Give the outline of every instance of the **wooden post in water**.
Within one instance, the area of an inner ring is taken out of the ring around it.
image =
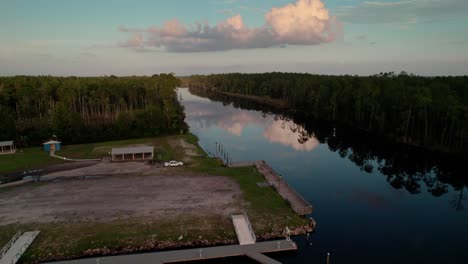
[[[281,183],[282,177],[280,173],[279,175],[279,179],[278,183],[279,181],[278,187],[279,185],[278,190],[279,188],[278,192],[280,195],[281,197]]]

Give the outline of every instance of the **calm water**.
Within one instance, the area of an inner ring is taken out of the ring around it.
[[[256,110],[247,110],[226,102],[219,102],[193,95],[186,89],[180,89],[179,93],[186,110],[186,119],[191,131],[199,137],[201,146],[211,153],[215,153],[215,142],[222,142],[232,161],[264,159],[314,206],[313,217],[318,223],[316,232],[306,241],[304,237],[296,238],[301,249],[294,255],[274,255],[277,259],[286,263],[326,263],[326,253],[331,252],[331,263],[448,263],[468,263],[468,212],[464,206],[468,183],[462,160],[405,148],[366,137],[356,136],[354,131],[338,128],[321,128],[311,122],[301,126],[290,120]]]

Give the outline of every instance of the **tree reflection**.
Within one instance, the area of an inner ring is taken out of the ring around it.
[[[381,137],[377,137],[345,125],[338,125],[312,118],[306,114],[300,114],[289,111],[281,111],[270,106],[263,105],[243,99],[230,97],[222,94],[190,91],[194,94],[227,104],[231,103],[236,108],[261,111],[264,117],[270,114],[277,120],[281,122],[281,128],[289,130],[297,134],[297,143],[302,144],[309,142],[312,138],[322,144],[327,144],[328,148],[343,158],[347,158],[363,171],[367,173],[379,172],[385,176],[388,183],[395,189],[404,189],[412,194],[421,193],[424,189],[435,197],[440,197],[448,193],[451,188],[458,192],[449,203],[455,210],[460,211],[464,209],[463,203],[464,199],[463,194],[464,189],[468,184],[468,180],[461,165],[465,163],[464,157],[442,153],[424,150],[420,148],[393,142]]]
[[[460,190],[458,195],[455,195],[453,199],[451,200],[451,204],[454,209],[455,207],[455,210],[460,211],[464,210],[463,201],[466,199],[463,197],[464,185]]]

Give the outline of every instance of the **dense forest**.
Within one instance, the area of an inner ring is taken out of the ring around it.
[[[383,135],[408,144],[446,151],[467,153],[468,139],[468,76],[454,77],[423,77],[411,75],[404,72],[399,74],[385,73],[366,77],[354,76],[330,76],[294,73],[228,74],[198,75],[183,79],[184,83],[194,89],[204,89],[211,92],[227,93],[231,95],[256,96],[285,102],[289,111],[303,116],[307,119],[311,118],[345,124],[379,135]]]
[[[292,121],[305,129],[299,130],[295,127],[284,126],[284,129],[289,129],[294,132],[299,132],[298,142],[303,143],[314,137],[321,144],[326,144],[330,150],[337,153],[341,157],[349,160],[363,171],[370,173],[377,170],[386,177],[387,182],[395,189],[403,189],[412,194],[417,194],[424,190],[436,197],[442,196],[448,193],[451,187],[459,193],[450,199],[450,206],[457,210],[463,210],[464,189],[468,187],[468,180],[464,167],[459,165],[466,161],[463,156],[433,151],[428,151],[416,146],[400,143],[394,143],[380,136],[371,134],[360,129],[354,129],[347,125],[336,125],[328,121],[320,121],[311,117],[307,118],[299,113],[287,113],[267,105],[262,105],[244,98],[234,97],[220,93],[213,93],[198,89],[189,89],[196,95],[209,98],[210,100],[222,102],[226,105],[232,103],[235,108],[261,111],[266,114],[271,114],[275,116],[275,120]]]
[[[0,77],[0,140],[14,140],[18,146],[29,146],[36,145],[55,135],[66,144],[149,136],[171,133],[179,133],[187,129],[184,119],[183,107],[179,104],[175,88],[180,85],[180,80],[170,74],[162,74],[149,77],[58,77],[44,76],[34,77],[26,76]]]

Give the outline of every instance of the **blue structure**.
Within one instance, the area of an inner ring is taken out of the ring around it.
[[[59,151],[61,148],[61,142],[59,141],[54,140],[50,140],[43,143],[44,152],[45,151],[49,152],[52,151]]]

